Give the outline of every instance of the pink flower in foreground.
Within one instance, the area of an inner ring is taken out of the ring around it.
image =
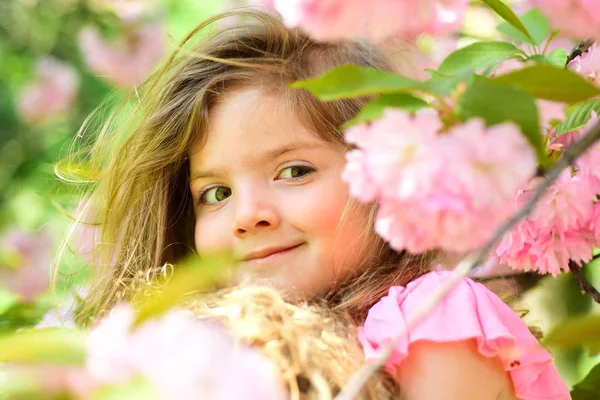
[[[159,23],[138,29],[129,31],[127,35],[110,44],[106,42],[95,28],[88,26],[81,31],[79,37],[79,44],[84,57],[85,63],[89,70],[103,77],[107,80],[119,86],[125,87],[136,86],[144,80],[157,62],[163,56],[165,49],[165,40],[163,26]]]
[[[376,223],[376,231],[395,248],[417,253],[436,248],[452,251],[468,251],[485,241],[512,210],[512,200],[520,187],[533,176],[537,165],[533,151],[517,127],[508,123],[486,128],[481,120],[474,119],[438,135],[441,126],[438,116],[429,109],[410,117],[404,111],[386,110],[384,117],[368,126],[362,125],[351,128],[348,132],[347,141],[358,145],[358,150],[348,153],[348,163],[341,177],[348,183],[352,195],[366,202],[378,199],[379,207]]]
[[[39,61],[36,66],[36,76],[32,82],[24,88],[18,97],[17,102],[17,109],[19,114],[24,121],[31,125],[39,124],[50,120],[58,116],[67,112],[70,108],[77,94],[80,83],[80,79],[75,69],[71,66],[57,59],[51,57],[47,57]]]
[[[568,64],[568,68],[587,78],[596,85],[600,85],[600,50],[595,42],[587,51],[574,59]]]
[[[442,124],[434,110],[424,110],[412,116],[402,111],[388,109],[383,118],[375,121],[370,125],[361,124],[349,129],[346,135],[347,142],[358,145],[359,149],[347,153],[347,166],[341,177],[349,184],[350,193],[361,200],[367,202],[372,201],[377,197],[383,196],[388,197],[402,196],[406,193],[411,193],[429,182],[421,181],[418,174],[422,174],[431,169],[438,167],[439,160],[432,160],[428,158],[438,131],[442,129]]]
[[[2,252],[15,260],[17,264],[10,266],[0,265],[0,282],[17,294],[25,301],[33,301],[40,294],[47,290],[49,286],[52,260],[52,240],[49,234],[45,232],[31,233],[27,233],[16,230],[12,230],[3,234],[0,240],[0,245]]]
[[[548,17],[554,28],[561,30],[561,33],[577,39],[584,39],[590,37],[600,39],[600,3],[596,0],[532,0],[531,3],[535,6],[539,7]]]
[[[364,36],[374,40],[381,40],[392,35],[396,35],[413,38],[423,33],[435,35],[442,35],[458,29],[462,23],[464,15],[469,3],[467,0],[423,0],[418,2],[413,0],[375,0],[368,2],[361,0],[276,0],[261,2],[266,4],[271,3],[282,16],[286,25],[293,27],[300,27],[316,38],[322,40],[353,39]]]
[[[285,397],[275,365],[256,350],[236,342],[215,322],[200,320],[186,311],[172,311],[162,317],[144,323],[137,328],[132,328],[135,313],[129,306],[118,306],[89,333],[87,369],[92,376],[102,382],[110,384],[120,384],[136,376],[144,377],[160,393],[160,398],[181,400],[202,398],[211,399],[281,399]]]

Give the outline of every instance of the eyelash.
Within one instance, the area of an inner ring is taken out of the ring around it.
[[[297,177],[283,178],[289,180],[298,180],[304,178],[309,175],[317,171],[317,169],[313,167],[304,165],[291,165],[284,168],[279,171],[278,176],[282,173],[281,172],[289,168],[293,168],[298,167],[304,168],[308,171],[304,175]],[[198,199],[196,203],[197,206],[206,206],[207,204],[203,201],[205,197],[209,190],[219,187],[220,186],[209,186],[199,191],[198,195]]]

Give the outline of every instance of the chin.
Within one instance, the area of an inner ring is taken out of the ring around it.
[[[287,299],[291,301],[301,301],[312,297],[317,294],[314,287],[304,280],[290,280],[289,277],[274,275],[266,276],[264,272],[260,270],[260,274],[254,271],[246,271],[238,274],[235,284],[242,286],[263,286],[275,289],[284,294]]]

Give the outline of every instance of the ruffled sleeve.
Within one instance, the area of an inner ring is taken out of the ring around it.
[[[416,326],[397,340],[393,351],[385,366],[388,371],[395,376],[398,366],[407,355],[409,344],[422,340],[441,343],[475,339],[479,353],[487,357],[499,357],[506,371],[510,373],[516,396],[525,400],[563,400],[571,398],[568,389],[552,363],[552,357],[539,343],[519,316],[486,287],[465,277],[450,291],[436,308]],[[448,271],[430,272],[404,287],[392,287],[387,295],[371,308],[363,327],[359,329],[359,338],[364,349],[367,361],[374,359],[377,348],[388,342],[405,326],[406,320],[439,286],[442,281],[453,273]]]

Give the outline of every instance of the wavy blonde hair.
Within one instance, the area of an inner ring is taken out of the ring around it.
[[[111,117],[96,130],[93,143],[85,149],[79,141],[89,139],[88,131],[95,131],[92,122],[85,123],[78,135],[77,152],[56,167],[59,177],[70,182],[84,181],[92,186],[86,197],[94,212],[93,223],[96,229],[96,246],[88,264],[99,274],[79,314],[79,321],[92,320],[120,300],[131,297],[131,283],[136,276],[155,274],[194,251],[194,212],[188,185],[188,152],[193,144],[203,141],[210,111],[228,91],[258,85],[279,94],[310,129],[326,141],[345,143],[340,127],[358,113],[368,99],[356,98],[327,102],[320,101],[307,91],[288,89],[289,83],[314,77],[336,66],[349,63],[389,70],[393,69],[381,51],[365,42],[320,43],[297,30],[285,27],[277,16],[253,10],[238,10],[217,15],[204,22],[188,35],[173,53],[136,93],[133,107],[118,109],[126,118]],[[347,312],[358,323],[362,322],[368,309],[394,285],[403,285],[427,271],[432,259],[430,254],[415,256],[394,251],[372,232],[375,204],[366,232],[373,237],[369,255],[350,277],[337,285],[324,297],[330,307]],[[218,25],[222,20],[231,16],[242,21],[235,25]],[[83,163],[91,174],[83,179],[75,173]],[[59,255],[57,266],[67,249],[66,244]],[[84,221],[90,223],[89,211]],[[200,44],[193,43],[200,36]]]
[[[364,355],[357,338],[353,323],[348,319],[346,314],[335,312],[325,305],[301,303],[291,303],[285,300],[279,292],[271,288],[252,286],[227,289],[189,301],[186,306],[201,318],[216,319],[224,325],[233,337],[258,349],[271,359],[277,366],[284,384],[292,400],[330,400],[346,385],[350,378],[361,366],[364,361]],[[359,400],[375,399],[380,400],[398,398],[399,389],[391,377],[383,369],[371,378],[358,396]]]

